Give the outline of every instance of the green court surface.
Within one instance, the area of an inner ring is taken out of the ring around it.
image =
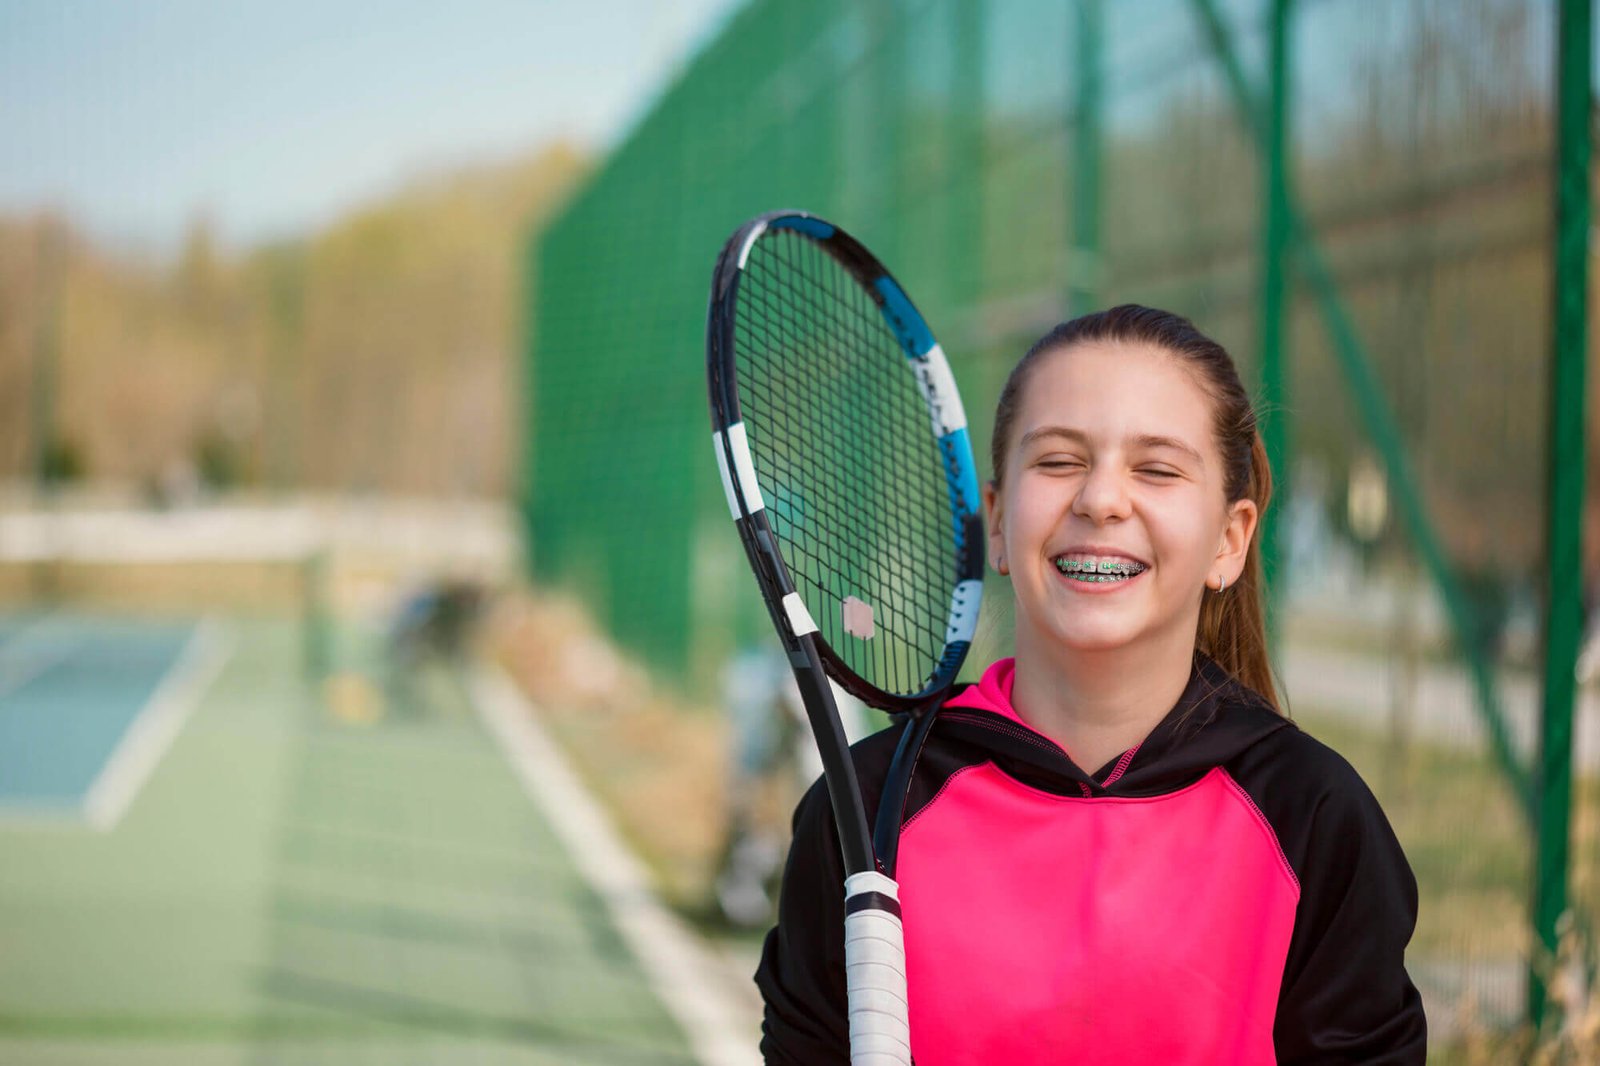
[[[606,916],[448,675],[431,676],[410,711],[382,710],[378,689],[354,677],[317,691],[303,681],[294,627],[258,621],[232,625],[233,653],[122,818],[108,833],[67,818],[0,820],[0,1057],[5,1064],[517,1063],[522,1064],[692,1063],[687,1044]]]

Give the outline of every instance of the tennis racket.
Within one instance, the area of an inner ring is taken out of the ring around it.
[[[901,286],[868,250],[836,226],[800,211],[759,215],[727,240],[714,271],[708,322],[707,363],[714,448],[732,517],[794,671],[819,748],[846,869],[845,944],[852,1066],[904,1066],[911,1062],[902,929],[894,867],[901,820],[914,762],[970,646],[979,610],[984,560],[978,484],[963,408],[944,353]],[[843,730],[825,673],[868,705],[907,716],[871,832]]]

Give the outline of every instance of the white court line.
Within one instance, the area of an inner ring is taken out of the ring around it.
[[[183,724],[234,650],[235,638],[218,621],[208,618],[201,622],[147,703],[127,728],[118,745],[86,793],[82,812],[90,825],[99,831],[111,831],[118,823],[179,732]]]
[[[611,919],[643,967],[654,991],[681,1025],[697,1058],[706,1066],[760,1066],[754,1039],[736,1021],[740,1013],[733,998],[720,991],[720,968],[686,925],[655,898],[640,862],[625,848],[613,826],[537,721],[533,707],[501,669],[479,666],[470,675],[473,704],[508,758],[528,795],[537,803],[582,874],[607,907]]]

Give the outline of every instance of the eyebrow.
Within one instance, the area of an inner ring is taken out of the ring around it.
[[[1185,453],[1203,466],[1204,462],[1203,456],[1194,448],[1180,439],[1168,436],[1148,434],[1139,434],[1129,439],[1134,446],[1145,449],[1168,448]],[[1026,432],[1018,443],[1022,446],[1026,446],[1040,439],[1051,437],[1061,437],[1082,444],[1088,444],[1088,436],[1081,431],[1068,427],[1051,425],[1037,428]]]

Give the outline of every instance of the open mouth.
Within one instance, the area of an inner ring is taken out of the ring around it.
[[[1052,560],[1059,572],[1069,580],[1086,584],[1108,584],[1128,581],[1149,569],[1146,564],[1125,558],[1072,555],[1063,555]]]

